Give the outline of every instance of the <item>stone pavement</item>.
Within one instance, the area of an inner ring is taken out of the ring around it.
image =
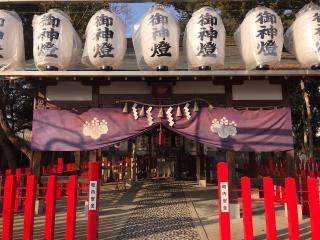
[[[200,240],[200,236],[193,222],[189,207],[184,196],[182,188],[182,182],[174,181],[163,181],[161,182],[145,182],[140,191],[141,196],[138,201],[136,206],[120,234],[117,238],[117,240],[128,239],[135,239],[137,240],[148,239],[152,240],[163,239]]]

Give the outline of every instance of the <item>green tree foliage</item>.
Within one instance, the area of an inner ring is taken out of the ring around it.
[[[23,24],[26,55],[26,59],[33,59],[33,53],[32,51],[33,47],[33,33],[32,22],[34,14],[42,14],[51,9],[56,8],[61,10],[65,12],[69,16],[74,28],[75,28],[81,38],[84,39],[84,37],[86,26],[93,14],[97,11],[103,8],[107,8],[107,10],[110,6],[106,1],[97,3],[96,2],[72,3],[56,3],[58,2],[35,4],[0,4],[1,9],[11,10],[17,12],[22,20]]]
[[[181,22],[181,28],[184,29],[188,20],[191,18],[193,12],[204,6],[210,6],[217,9],[221,11],[221,15],[226,29],[227,35],[232,36],[245,17],[248,11],[262,3],[263,5],[272,9],[278,13],[282,20],[284,25],[284,29],[288,28],[293,21],[297,12],[306,4],[310,2],[305,0],[267,0],[263,1],[259,0],[236,1],[228,0],[220,0],[212,1],[204,0],[202,1],[194,1],[190,2],[178,1],[171,4],[178,13],[180,24]],[[287,10],[291,10],[293,14],[288,14]]]

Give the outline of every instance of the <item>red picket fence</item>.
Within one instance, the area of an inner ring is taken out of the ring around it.
[[[47,175],[58,174],[75,171],[75,163],[64,163],[64,159],[60,156],[57,160],[57,165],[48,165],[42,167],[42,175]],[[30,174],[30,168],[17,168],[15,173],[16,179],[16,185],[17,187],[16,192],[16,196],[23,194],[25,194],[25,190],[27,182],[27,178]],[[66,184],[62,183],[57,183],[56,197],[59,199],[66,196]],[[17,197],[15,199],[14,212],[18,212],[24,209],[25,202],[25,198]],[[12,169],[7,169],[3,174],[0,170],[0,190],[4,182],[6,177],[12,175]],[[88,162],[82,162],[80,166],[82,170],[88,169]],[[88,176],[88,171],[81,171],[81,176]],[[81,189],[85,189],[87,184],[81,183]]]
[[[241,189],[230,189],[228,185],[228,167],[227,163],[218,163],[218,179],[219,215],[220,239],[225,240],[231,240],[230,225],[229,201],[232,200],[242,201],[243,225],[244,232],[243,235],[245,240],[254,239],[253,233],[252,206],[252,201],[264,201],[266,232],[267,239],[277,239],[276,232],[275,202],[286,203],[288,216],[288,231],[290,240],[299,240],[298,203],[302,203],[306,204],[310,212],[311,236],[313,240],[320,239],[320,216],[319,189],[318,180],[313,177],[306,178],[306,188],[298,189],[297,191],[297,180],[293,178],[285,178],[284,183],[284,187],[274,186],[273,179],[270,177],[264,177],[262,182],[263,184],[263,189],[251,189],[251,179],[247,177],[241,177]],[[251,196],[252,192],[263,192],[263,198],[253,199]],[[238,191],[241,197],[234,199],[229,199],[229,193]],[[299,199],[299,195],[303,195],[303,198]]]
[[[56,203],[58,187],[62,187],[58,183],[59,176],[53,175],[47,177],[46,185],[40,187],[38,186],[36,177],[32,175],[25,175],[27,184],[24,186],[20,186],[18,179],[23,175],[6,175],[4,186],[3,196],[1,196],[3,205],[2,206],[2,239],[7,240],[12,239],[15,207],[18,200],[19,201],[24,200],[24,218],[23,239],[33,240],[33,232],[35,205],[36,199],[45,199],[46,206],[45,213],[45,217],[44,238],[49,240],[54,238],[54,232],[56,208]],[[87,235],[87,239],[97,239],[98,227],[99,189],[100,163],[96,162],[91,162],[88,167],[89,167],[88,181],[84,184],[85,186],[81,189],[89,193],[85,196],[80,196],[78,176],[74,175],[68,177],[65,191],[67,194],[67,214],[66,235],[66,239],[75,239],[76,213],[76,207],[77,199],[87,199],[89,203],[88,214]]]

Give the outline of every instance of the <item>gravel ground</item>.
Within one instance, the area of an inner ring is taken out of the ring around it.
[[[147,239],[158,240],[156,239],[189,240],[200,240],[200,237],[196,228],[193,223],[189,208],[186,201],[182,187],[182,183],[175,181],[165,181],[161,182],[145,182],[142,187],[139,193],[139,199],[127,222],[117,238],[117,240],[130,239],[136,239],[138,240]]]

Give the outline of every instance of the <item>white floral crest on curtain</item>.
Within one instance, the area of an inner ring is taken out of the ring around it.
[[[224,117],[219,120],[215,118],[212,122],[211,128],[210,128],[212,132],[218,134],[219,137],[224,139],[229,137],[230,136],[235,136],[237,133],[237,125],[234,121],[230,121],[225,117]]]
[[[89,136],[93,139],[99,139],[103,134],[107,134],[108,130],[107,122],[104,119],[100,121],[96,117],[90,122],[86,121],[83,126],[83,133],[85,136]]]

